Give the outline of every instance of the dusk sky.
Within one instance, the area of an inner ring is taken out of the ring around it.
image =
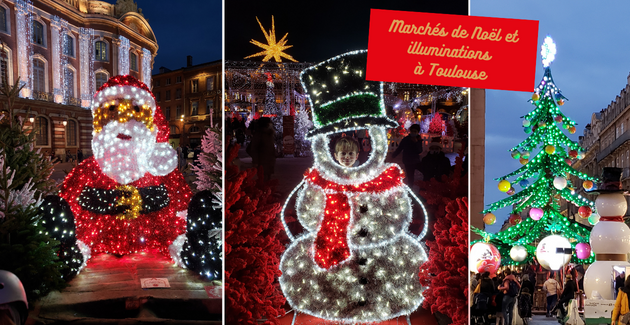
[[[497,187],[498,182],[492,179],[503,176],[519,168],[521,164],[510,156],[509,149],[526,139],[526,135],[522,130],[522,117],[534,108],[528,103],[534,88],[539,83],[544,71],[540,59],[540,46],[545,36],[550,34],[557,46],[556,60],[551,64],[552,75],[556,84],[568,100],[560,109],[566,115],[578,123],[576,133],[572,135],[565,132],[571,139],[576,140],[583,134],[584,127],[590,122],[592,114],[607,107],[626,85],[630,69],[630,32],[628,15],[630,4],[626,1],[607,1],[596,4],[570,1],[523,1],[506,3],[498,0],[471,0],[471,15],[478,16],[539,20],[538,55],[535,84],[532,84],[532,92],[523,92],[486,90],[486,133],[485,204],[490,204],[506,197]],[[512,209],[507,208],[495,212],[498,221],[492,226],[488,226],[487,230],[494,232],[498,231]],[[521,190],[520,186],[514,186],[517,191]],[[532,157],[538,152],[531,152]]]
[[[156,37],[159,47],[153,68],[153,73],[157,73],[161,66],[174,70],[185,67],[187,55],[193,55],[193,65],[219,60],[222,58],[222,2],[218,0],[176,2],[168,0],[135,0],[139,8],[141,8],[144,16],[148,21]],[[107,2],[116,4],[116,0],[107,0]]]
[[[316,63],[349,51],[367,48],[370,8],[381,9],[432,12],[437,13],[468,14],[468,0],[435,1],[383,0],[349,1],[310,1],[302,2],[297,5],[295,1],[282,0],[271,3],[261,1],[245,4],[235,1],[226,1],[225,18],[225,31],[226,60],[243,60],[244,57],[261,51],[259,47],[249,43],[251,39],[266,43],[264,36],[256,20],[258,18],[266,30],[271,30],[271,16],[274,15],[277,41],[288,32],[287,45],[294,45],[285,52],[300,62],[311,62]],[[249,60],[261,61],[262,57],[257,57]]]

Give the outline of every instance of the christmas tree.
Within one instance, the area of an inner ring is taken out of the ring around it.
[[[309,119],[309,115],[307,111],[303,108],[301,108],[294,118],[296,118],[295,129],[295,134],[296,154],[299,156],[306,156],[310,151],[310,141],[306,138],[306,134],[313,125],[312,121]]]
[[[222,186],[222,181],[221,177],[223,165],[222,162],[222,153],[221,128],[208,128],[202,139],[202,149],[198,159],[197,163],[193,164],[192,169],[198,179],[194,182],[198,191],[208,190],[220,193]]]
[[[265,100],[265,105],[263,113],[264,116],[269,116],[273,122],[275,133],[275,144],[278,156],[282,150],[283,120],[283,116],[282,111],[276,103],[276,98],[274,90],[274,85],[271,73],[266,72],[267,78],[267,90]]]
[[[551,233],[560,234],[566,238],[573,239],[571,244],[575,250],[577,243],[589,243],[589,230],[564,216],[560,212],[560,200],[563,199],[591,212],[595,204],[575,192],[575,185],[571,184],[568,176],[573,175],[584,180],[585,188],[589,189],[594,178],[571,168],[571,159],[577,158],[581,149],[578,144],[567,137],[556,123],[559,123],[571,133],[575,133],[575,123],[559,110],[566,100],[554,83],[549,65],[555,56],[555,44],[548,36],[542,48],[544,75],[530,102],[534,105],[534,110],[524,116],[524,132],[530,136],[510,150],[513,158],[519,159],[523,166],[512,173],[496,179],[499,183],[499,189],[511,196],[491,204],[482,213],[488,213],[513,205],[511,221],[514,226],[495,235],[473,227],[474,231],[496,246],[502,256],[508,256],[512,247],[523,246],[527,251],[527,257],[518,261],[504,258],[501,263],[516,265],[530,262],[536,249],[533,243]],[[576,256],[571,257],[574,263],[589,264],[593,262],[593,255],[586,260],[579,260]],[[521,222],[519,212],[529,208],[530,217]],[[530,153],[538,148],[539,152],[530,160]],[[514,184],[518,184],[523,189],[516,193]],[[493,216],[486,215],[485,220],[489,223]],[[528,183],[530,178],[536,179],[533,183]]]
[[[428,133],[433,134],[437,134],[442,135],[445,129],[445,124],[440,113],[434,113],[429,126]]]
[[[0,92],[7,100],[5,107],[7,111],[0,119],[0,258],[1,268],[16,274],[23,284],[29,300],[33,300],[42,296],[53,290],[64,288],[63,274],[69,274],[69,268],[59,261],[59,241],[50,238],[44,226],[40,223],[39,208],[44,197],[54,191],[54,182],[48,179],[52,171],[52,163],[33,147],[35,132],[22,125],[23,118],[14,116],[16,109],[14,105],[20,89],[19,80],[13,85],[9,85],[5,82],[0,88]]]
[[[257,324],[260,319],[273,319],[284,314],[282,307],[285,301],[277,285],[276,278],[281,274],[278,268],[280,254],[284,248],[278,237],[281,226],[276,216],[280,209],[280,204],[273,201],[269,184],[263,183],[262,168],[256,181],[256,169],[241,170],[231,162],[238,156],[239,145],[235,145],[227,150],[225,177],[225,252],[226,256],[225,271],[225,286],[226,324]]]

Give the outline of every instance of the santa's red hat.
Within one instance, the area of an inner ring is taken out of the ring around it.
[[[96,121],[96,115],[98,110],[104,106],[117,103],[120,100],[133,100],[140,105],[147,105],[151,110],[151,114],[153,118],[152,124],[156,125],[158,130],[157,137],[157,142],[167,142],[169,137],[169,130],[168,123],[156,103],[155,97],[149,88],[141,81],[130,75],[120,75],[112,77],[100,87],[94,96],[92,103],[92,111]]]

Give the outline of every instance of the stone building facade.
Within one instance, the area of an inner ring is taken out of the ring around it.
[[[169,143],[176,148],[179,144],[188,145],[192,148],[201,144],[201,139],[207,127],[221,123],[222,115],[221,103],[222,91],[222,61],[220,60],[194,65],[191,56],[187,56],[187,66],[176,70],[170,70],[161,66],[159,74],[153,75],[153,91],[157,101],[170,125],[170,136]]]
[[[622,89],[619,95],[604,109],[598,112],[592,114],[590,123],[586,125],[583,131],[583,135],[579,137],[579,142],[582,148],[586,150],[584,158],[575,162],[574,167],[579,170],[592,176],[600,176],[603,167],[615,167],[622,168],[622,184],[623,188],[630,188],[630,76],[629,74],[626,86]],[[595,200],[596,196],[585,194],[589,199]],[[581,183],[574,184],[578,188],[582,188]]]
[[[14,113],[25,118],[25,127],[36,131],[36,147],[47,153],[52,152],[63,159],[68,149],[73,156],[80,147],[86,156],[91,153],[92,123],[90,101],[97,89],[109,78],[116,75],[130,74],[151,86],[151,70],[158,47],[153,31],[133,0],[118,0],[115,5],[103,1],[81,0],[5,0],[0,3],[0,81],[12,85],[19,80],[23,86]]]

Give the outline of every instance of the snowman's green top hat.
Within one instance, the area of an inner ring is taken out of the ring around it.
[[[379,125],[392,128],[398,125],[395,121],[386,116],[383,94],[382,82],[365,80],[365,73],[367,62],[367,50],[360,50],[339,55],[304,70],[300,76],[303,88],[308,94],[312,110],[315,128],[308,133],[307,138],[318,134],[340,132],[367,127],[371,125]]]

